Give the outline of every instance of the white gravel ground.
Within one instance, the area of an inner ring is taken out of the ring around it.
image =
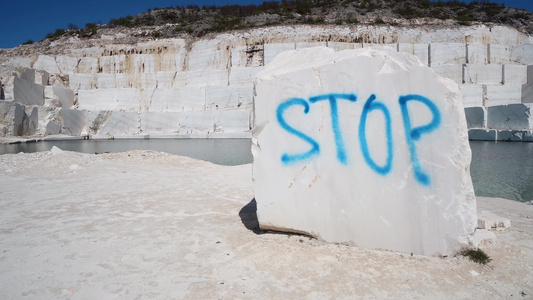
[[[487,265],[477,264],[462,256],[448,257],[426,257],[388,251],[363,249],[355,246],[325,243],[305,236],[268,233],[257,234],[250,165],[230,167],[151,151],[133,151],[125,153],[93,155],[70,152],[55,155],[50,152],[0,155],[0,299],[311,299],[367,298],[376,299],[533,299],[533,206],[502,199],[478,198],[478,209],[491,211],[512,221],[512,228],[496,233],[498,239],[481,247],[493,260]]]

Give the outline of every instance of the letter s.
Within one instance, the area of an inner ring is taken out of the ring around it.
[[[302,105],[304,108],[304,113],[307,114],[310,108],[306,100],[299,98],[292,98],[284,102],[279,105],[276,112],[278,122],[283,129],[292,134],[300,138],[305,141],[311,145],[311,149],[305,153],[297,154],[290,154],[284,153],[281,157],[281,161],[286,165],[310,158],[311,157],[320,153],[319,145],[316,141],[307,135],[299,131],[288,125],[283,116],[284,112],[290,107],[294,105]]]

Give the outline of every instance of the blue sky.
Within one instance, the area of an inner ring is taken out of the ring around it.
[[[101,23],[105,24],[112,18],[118,18],[146,12],[148,8],[176,6],[183,6],[189,4],[205,5],[246,4],[260,4],[264,0],[208,0],[204,1],[164,0],[155,0],[149,1],[141,0],[38,0],[0,0],[0,7],[2,12],[0,18],[0,48],[10,48],[21,44],[30,39],[36,41],[43,40],[48,33],[52,33],[58,28],[66,29],[69,23],[73,23],[82,29],[86,23]],[[533,11],[533,0],[492,0],[493,3],[503,3],[509,6]]]

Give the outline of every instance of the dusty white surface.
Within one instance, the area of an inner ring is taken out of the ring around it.
[[[468,141],[468,133],[461,94],[456,84],[450,80],[438,76],[414,56],[399,52],[389,47],[338,51],[318,47],[285,52],[279,55],[259,73],[255,84],[253,137],[252,141],[254,194],[257,201],[257,215],[261,229],[272,229],[305,233],[329,242],[354,243],[364,247],[427,255],[450,255],[473,243],[473,232],[477,225],[475,195],[469,171],[471,153]]]
[[[127,153],[94,155],[66,152],[56,155],[47,152],[31,154],[0,155],[0,299],[288,299],[388,298],[421,299],[531,299],[533,292],[533,206],[501,199],[478,198],[478,209],[490,211],[511,220],[513,226],[506,231],[496,232],[498,242],[482,246],[493,260],[486,266],[474,263],[463,257],[429,257],[366,249],[347,245],[329,244],[302,236],[266,233],[258,235],[249,229],[255,226],[252,199],[251,165],[229,167],[156,152],[135,151]]]

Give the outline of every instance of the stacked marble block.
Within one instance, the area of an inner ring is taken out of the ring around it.
[[[72,107],[74,103],[74,91],[57,85],[49,85],[55,78],[45,71],[38,71],[34,69],[27,69],[19,74],[14,73],[7,99],[0,100],[0,136],[19,136],[42,135],[59,133],[60,128],[57,120],[50,119],[50,112],[66,107]]]
[[[533,141],[533,120],[530,114],[530,110],[533,104],[533,44],[526,44],[514,46],[491,44],[477,44],[449,43],[447,44],[429,44],[427,63],[439,75],[450,78],[460,85],[463,95],[463,101],[471,140]]]

